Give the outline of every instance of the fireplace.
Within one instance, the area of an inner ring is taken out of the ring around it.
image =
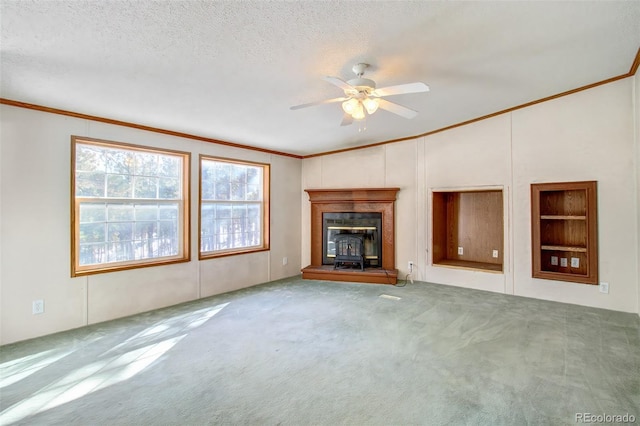
[[[381,267],[382,242],[380,237],[382,224],[382,214],[378,212],[365,213],[347,212],[339,212],[337,213],[327,212],[322,214],[323,220],[323,265],[334,265],[337,247],[337,243],[336,239],[341,235],[346,234],[354,234],[362,236],[364,263],[370,267]]]
[[[397,280],[397,270],[395,266],[395,228],[394,215],[396,194],[399,188],[364,188],[360,189],[307,189],[311,205],[311,264],[302,269],[303,278],[340,281],[395,284]],[[341,235],[351,235],[362,241],[362,264],[356,261],[347,262],[336,258],[340,254],[336,245],[336,239],[341,240]],[[337,259],[340,267],[334,268]]]

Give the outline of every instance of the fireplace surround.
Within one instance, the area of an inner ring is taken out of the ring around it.
[[[301,270],[304,279],[314,279],[374,283],[397,284],[397,270],[395,266],[395,223],[394,216],[396,195],[400,188],[357,188],[355,189],[306,189],[311,203],[311,264]],[[331,243],[340,233],[354,233],[362,235],[365,248],[365,260],[363,268],[334,268]]]

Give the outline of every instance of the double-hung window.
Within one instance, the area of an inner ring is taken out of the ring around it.
[[[186,261],[190,259],[189,244],[189,153],[83,138],[73,136],[72,141],[72,276]]]
[[[211,157],[200,156],[200,227],[199,231],[200,259],[269,249],[269,176],[270,169],[268,164],[256,163]]]

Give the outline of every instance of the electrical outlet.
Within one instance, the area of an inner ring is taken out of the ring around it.
[[[497,250],[493,250],[492,253],[492,257],[494,258],[498,258],[499,255],[499,251]]]
[[[458,247],[458,255],[463,255],[464,249],[463,251],[463,247]]]
[[[563,267],[567,267],[568,265],[568,263],[567,258],[560,258],[560,266]]]
[[[556,266],[558,265],[558,256],[551,256],[550,261],[551,265]]]
[[[609,292],[609,283],[603,282],[602,281],[599,285],[599,290],[601,293],[608,294]]]
[[[288,264],[288,259],[287,257],[283,257],[282,260],[282,264],[283,266]]]
[[[579,258],[572,257],[571,260],[571,267],[574,268],[579,268]]]
[[[414,263],[413,261],[409,261],[408,263],[408,267],[409,273],[412,273],[413,271]]]
[[[34,300],[32,303],[32,313],[35,314],[40,314],[44,313],[44,302],[41,298],[40,300]]]

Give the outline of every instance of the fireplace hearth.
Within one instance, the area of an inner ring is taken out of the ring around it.
[[[399,188],[366,188],[364,189],[335,189],[323,190],[307,189],[311,204],[311,264],[302,270],[303,278],[329,280],[395,284],[397,280],[397,269],[395,269],[395,228],[394,215],[396,194]],[[349,239],[356,238],[360,243]]]

